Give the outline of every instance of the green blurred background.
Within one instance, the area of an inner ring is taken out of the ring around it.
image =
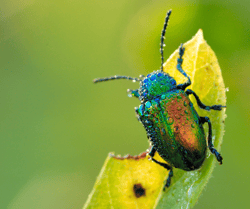
[[[249,17],[250,7],[250,0],[238,0],[226,1],[222,0],[200,1],[185,0],[181,1],[145,0],[94,1],[72,0],[0,0],[0,91],[1,101],[0,116],[1,142],[0,159],[0,189],[1,193],[0,208],[15,209],[52,209],[82,208],[108,153],[113,150],[117,154],[138,154],[148,148],[148,144],[146,134],[141,124],[135,118],[134,107],[139,105],[139,101],[127,97],[126,88],[138,88],[138,84],[127,81],[117,81],[94,85],[91,81],[97,77],[103,77],[117,74],[135,76],[149,73],[159,68],[160,64],[159,45],[161,31],[167,9],[173,9],[169,27],[166,36],[165,59],[183,42],[187,42],[202,27],[205,38],[216,54],[220,63],[226,87],[229,87],[227,107],[226,131],[222,148],[222,153],[225,160],[223,166],[217,166],[209,183],[199,200],[195,208],[249,208],[250,184],[249,149],[250,145],[249,134],[250,127],[249,123],[250,43]]]

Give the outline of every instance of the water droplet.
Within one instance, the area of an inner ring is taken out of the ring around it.
[[[224,89],[226,90],[224,91],[228,92],[229,91],[229,87],[228,87]]]
[[[150,108],[151,106],[151,104],[148,100],[145,104],[146,108]]]
[[[183,111],[186,113],[184,114],[188,114],[188,111],[187,110]]]
[[[152,81],[156,79],[156,75],[154,73],[150,78],[151,82]]]
[[[176,81],[174,80],[172,80],[171,83],[172,85],[176,85]]]
[[[167,123],[170,125],[174,123],[174,122],[173,118],[169,117],[167,119]]]
[[[166,132],[164,128],[161,129],[161,130],[164,136],[165,134],[166,136]]]
[[[133,95],[132,94],[132,90],[131,89],[127,89],[127,95],[128,97],[132,97]]]
[[[139,107],[138,113],[139,111],[139,115],[141,115],[142,117],[143,113],[143,106],[141,104]]]
[[[190,125],[192,126],[190,127],[195,128],[195,125],[193,124]]]
[[[180,119],[182,117],[179,115],[175,115],[175,118]]]
[[[159,77],[163,76],[163,75],[161,72],[156,75]]]

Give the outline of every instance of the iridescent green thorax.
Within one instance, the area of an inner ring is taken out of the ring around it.
[[[140,82],[139,95],[140,95],[139,99],[142,101],[146,101],[158,98],[164,93],[173,90],[171,89],[176,89],[176,83],[175,79],[170,76],[166,73],[160,70],[156,71],[153,71],[155,72],[149,74]]]

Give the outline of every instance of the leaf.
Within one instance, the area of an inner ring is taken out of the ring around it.
[[[138,208],[153,208],[154,204],[162,189],[163,182],[168,172],[167,170],[160,166],[148,160],[146,156],[146,151],[139,156],[134,157],[130,156],[124,157],[116,157],[110,153],[106,160],[102,170],[98,177],[93,190],[89,196],[89,198],[84,208],[88,209],[93,208],[115,208],[123,209],[131,208],[129,209]],[[158,155],[158,159],[160,158]]]
[[[89,197],[83,209],[98,208],[112,208],[116,209],[131,208],[155,208],[159,209],[164,208],[192,208],[195,204],[208,181],[216,164],[218,163],[214,155],[208,150],[206,159],[203,165],[199,170],[187,172],[179,169],[173,169],[174,175],[170,187],[163,192],[163,182],[166,178],[168,173],[164,168],[148,160],[145,153],[139,156],[134,157],[128,156],[123,158],[114,156],[110,154],[106,160],[101,172]],[[201,28],[192,39],[184,44],[185,50],[183,61],[183,70],[191,77],[192,84],[189,88],[195,91],[203,103],[209,105],[219,104],[226,105],[225,89],[219,65],[216,57],[210,46],[204,40]],[[206,111],[199,108],[195,99],[191,95],[191,100],[200,116],[208,116],[212,123],[213,141],[215,147],[219,152],[224,132],[225,110],[219,111]],[[183,83],[186,79],[176,68],[178,53],[178,48],[164,64],[164,71],[168,73],[176,79],[178,83]],[[156,159],[163,161],[157,154]],[[206,134],[207,132],[207,126],[205,125]]]

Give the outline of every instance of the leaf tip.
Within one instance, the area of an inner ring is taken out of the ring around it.
[[[197,33],[198,34],[202,36],[203,36],[203,30],[200,28]]]
[[[203,30],[201,29],[199,29],[195,35],[190,41],[197,40],[197,43],[201,43],[205,41],[204,39]]]

